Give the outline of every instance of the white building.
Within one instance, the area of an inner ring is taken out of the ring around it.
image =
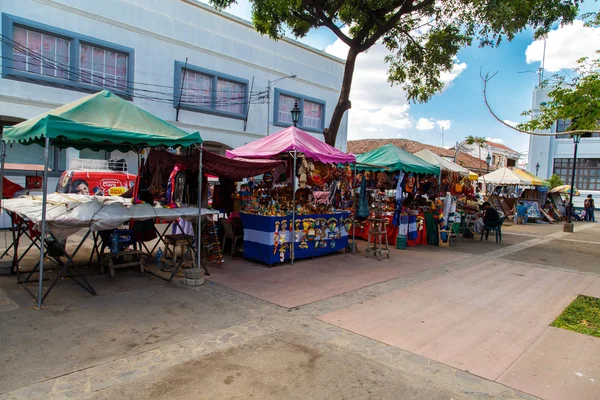
[[[570,135],[566,134],[560,134],[568,129],[570,122],[560,120],[549,130],[543,132],[548,133],[559,133],[555,136],[530,136],[529,149],[528,170],[534,173],[539,165],[539,177],[546,179],[555,173],[561,177],[565,184],[571,184],[573,167],[574,143]],[[584,199],[588,194],[592,194],[596,200],[597,205],[600,200],[600,133],[584,134],[578,147],[577,163],[575,170],[575,187],[580,190],[581,196],[575,197],[573,202],[576,207],[582,207]],[[535,117],[541,103],[549,101],[548,95],[549,89],[535,89],[533,95],[532,109]]]
[[[463,151],[475,157],[485,161],[489,155],[491,159],[490,166],[490,170],[506,167],[517,167],[520,157],[520,153],[502,144],[486,141],[483,147],[481,147],[477,144],[468,144],[465,140],[459,144],[459,148]]]
[[[328,125],[339,95],[345,61],[290,39],[275,41],[256,32],[250,23],[193,0],[108,0],[96,1],[66,0],[0,0],[1,33],[0,125],[11,125],[105,88],[119,94],[155,115],[187,131],[199,131],[208,149],[224,154],[225,149],[235,148],[291,125],[291,109],[297,101],[302,112],[299,127],[323,139],[322,131]],[[8,176],[24,185],[24,176],[40,169],[42,147],[14,145],[7,152]],[[51,190],[61,171],[69,168],[71,158],[110,158],[123,154],[100,154],[89,151],[53,149],[51,163]],[[347,133],[347,115],[338,134],[336,146],[345,151]],[[137,162],[135,156],[128,155],[129,172],[137,173]],[[270,111],[266,104],[270,86]]]

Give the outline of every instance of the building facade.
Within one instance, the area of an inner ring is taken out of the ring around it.
[[[549,134],[548,136],[530,136],[529,147],[528,171],[535,173],[539,165],[539,174],[541,178],[547,179],[553,174],[557,174],[567,184],[571,184],[573,168],[574,143],[570,135],[560,133],[567,131],[570,125],[570,121],[558,120],[551,129],[543,132]],[[575,197],[573,202],[576,207],[582,207],[584,199],[588,194],[592,194],[598,203],[600,199],[600,133],[584,134],[580,141],[575,169],[575,187],[581,192],[581,196]],[[534,111],[533,117],[534,119],[541,103],[549,101],[548,95],[549,89],[534,89],[532,107]]]
[[[299,127],[323,139],[322,130],[328,125],[339,96],[345,61],[290,39],[275,41],[257,33],[249,22],[216,10],[195,0],[114,0],[92,1],[68,0],[0,0],[1,34],[0,124],[4,126],[14,124],[103,89],[108,89],[155,115],[187,131],[199,131],[207,149],[223,154],[225,150],[241,146],[292,124],[290,111],[296,102],[302,111]],[[13,144],[7,153],[7,175],[20,184],[24,184],[24,176],[41,169],[42,147]],[[51,149],[51,187],[62,170],[68,169],[72,158],[96,158],[125,157],[129,162],[129,172],[137,173],[137,156],[130,154]],[[347,134],[347,115],[338,134],[336,147],[345,150]]]
[[[489,155],[491,159],[490,164],[490,170],[506,167],[517,167],[521,156],[520,153],[502,144],[486,141],[484,146],[480,148],[478,144],[469,144],[465,141],[464,141],[458,145],[460,149],[475,157],[485,161]]]

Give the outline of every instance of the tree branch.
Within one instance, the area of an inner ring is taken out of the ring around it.
[[[391,30],[399,21],[403,15],[409,14],[415,11],[418,11],[434,3],[436,0],[422,0],[419,4],[415,5],[412,0],[408,0],[404,2],[400,8],[385,24],[381,25],[373,35],[359,47],[359,51],[362,52],[368,49],[376,43],[382,35]]]
[[[555,133],[548,133],[532,132],[519,129],[508,124],[499,118],[493,111],[490,106],[488,102],[487,95],[487,83],[493,78],[497,75],[498,71],[490,76],[488,72],[484,77],[480,70],[480,77],[483,82],[483,92],[484,102],[488,110],[493,117],[499,122],[503,125],[517,132],[526,134],[534,136],[555,136],[563,134],[573,134],[596,133],[600,133],[600,131],[596,130],[575,130],[563,132]]]
[[[316,11],[318,16],[310,16],[316,20],[319,26],[324,26],[328,28],[342,41],[349,46],[352,46],[353,40],[342,32],[342,31],[333,21],[332,16],[328,16],[320,6],[316,6]],[[302,19],[299,15],[298,17]]]

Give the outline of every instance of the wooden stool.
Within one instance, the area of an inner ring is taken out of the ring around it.
[[[116,253],[103,253],[101,256],[100,266],[102,275],[104,273],[104,269],[108,266],[111,278],[114,278],[115,275],[114,270],[118,268],[124,268],[136,266],[140,266],[140,272],[143,273],[144,272],[145,260],[146,259],[145,255],[142,251],[134,250],[127,250]],[[132,258],[132,260],[118,263],[117,264],[116,259],[121,257],[124,258]]]
[[[191,256],[191,260],[187,260],[183,259],[193,240],[193,237],[182,234],[177,234],[175,235],[165,235],[164,238],[165,250],[161,260],[163,265],[173,268],[178,265],[177,258],[177,248],[180,248],[180,255],[183,260],[181,264],[184,267],[193,268],[195,265],[195,254],[194,250],[190,251]],[[166,258],[170,251],[172,254],[172,259],[170,260]]]
[[[379,260],[382,260],[383,255],[384,251],[389,259],[390,257],[390,251],[388,243],[387,230],[387,219],[383,218],[369,218],[368,220],[370,224],[368,232],[368,244],[369,248],[366,249],[366,257],[369,258],[369,252],[373,251],[373,256],[377,256]],[[371,247],[371,238],[374,234],[373,243],[373,247]],[[385,247],[382,246],[385,241]]]

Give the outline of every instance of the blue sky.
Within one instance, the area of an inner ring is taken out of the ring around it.
[[[480,48],[476,46],[463,49],[459,54],[453,71],[443,75],[447,84],[444,91],[425,104],[408,104],[402,90],[398,87],[390,87],[385,78],[386,66],[382,59],[388,52],[378,44],[358,58],[351,97],[354,106],[350,111],[349,140],[378,137],[401,137],[436,145],[442,145],[442,127],[444,127],[444,146],[448,147],[470,135],[485,137],[525,153],[528,147],[528,136],[511,130],[495,120],[486,109],[483,100],[480,72],[499,72],[488,85],[488,98],[495,113],[505,121],[521,122],[526,119],[519,114],[531,107],[532,93],[538,81],[537,71],[542,57],[543,42],[534,43],[532,30],[520,34],[511,42],[506,42],[497,48]],[[580,22],[572,26],[562,27],[556,26],[546,40],[546,75],[556,73],[573,66],[576,59],[583,56],[594,56],[594,51],[600,48],[600,28],[586,28]],[[328,29],[322,28],[311,32],[299,41],[343,58],[347,48]],[[251,20],[251,8],[248,0],[239,0],[237,4],[226,11],[245,19]],[[594,1],[584,4],[583,12],[596,11],[599,7]]]

